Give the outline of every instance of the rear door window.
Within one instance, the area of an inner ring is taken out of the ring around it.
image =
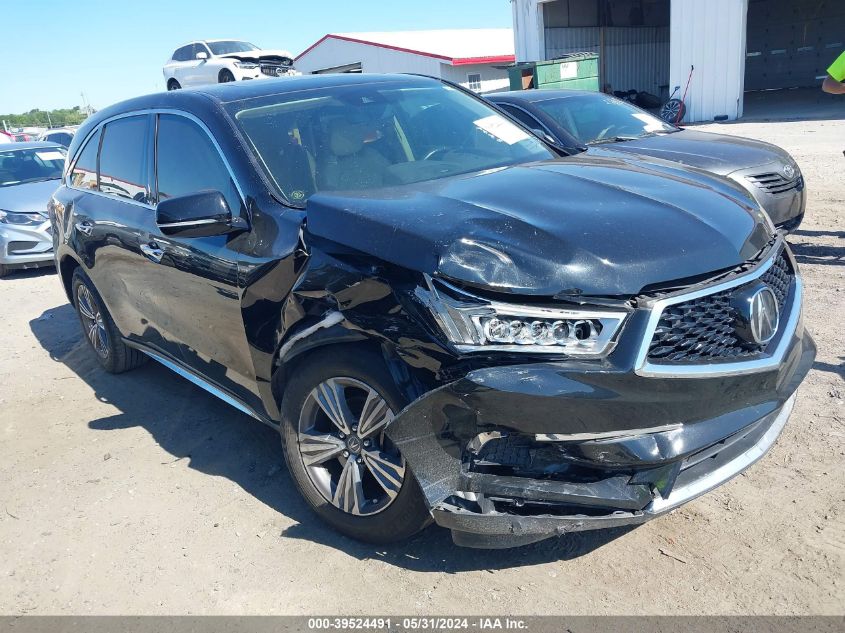
[[[216,147],[207,134],[196,123],[185,117],[176,115],[164,114],[159,116],[157,147],[157,184],[159,200],[181,196],[202,191],[213,190],[223,193],[232,212],[236,213],[240,210],[241,199],[233,180]]]
[[[81,151],[70,175],[70,186],[82,189],[97,190],[97,158],[99,147],[100,132],[98,129],[89,139]]]
[[[150,203],[149,169],[150,155],[149,149],[150,139],[149,122],[151,118],[145,114],[118,119],[107,124],[104,129],[99,164],[99,189],[103,193],[144,203]]]

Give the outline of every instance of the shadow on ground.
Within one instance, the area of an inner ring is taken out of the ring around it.
[[[840,245],[833,245],[814,243],[810,241],[799,241],[795,238],[834,238],[845,239],[845,232],[827,231],[796,230],[790,241],[790,246],[799,264],[814,264],[832,266],[845,266],[845,242]]]
[[[388,546],[372,546],[345,538],[323,524],[309,509],[296,491],[284,465],[278,432],[237,411],[153,361],[127,374],[111,375],[100,368],[82,336],[76,314],[69,304],[46,311],[29,323],[33,333],[52,359],[67,366],[95,392],[97,398],[116,407],[121,413],[89,422],[89,427],[95,431],[114,432],[138,426],[147,430],[161,447],[177,460],[188,460],[189,467],[206,474],[228,478],[258,500],[296,522],[279,536],[317,542],[343,551],[359,559],[379,559],[396,566],[416,571],[454,572],[483,569],[494,570],[575,558],[585,555],[628,532],[631,528],[578,533],[515,549],[500,551],[470,550],[454,546],[447,530],[433,526],[407,542]]]
[[[28,279],[54,275],[56,274],[56,269],[52,266],[45,266],[47,267],[30,268],[10,271],[6,276],[0,278],[0,283],[12,281],[19,279]]]

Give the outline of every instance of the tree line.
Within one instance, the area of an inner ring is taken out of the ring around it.
[[[0,121],[5,120],[9,127],[26,127],[30,126],[47,127],[52,123],[53,127],[72,125],[77,125],[84,121],[87,117],[88,113],[78,106],[71,108],[59,109],[44,111],[38,109],[34,109],[22,114],[4,114],[0,115]]]

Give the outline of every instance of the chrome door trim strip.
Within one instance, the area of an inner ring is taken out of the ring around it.
[[[135,343],[130,341],[124,340],[127,344],[140,351],[185,379],[238,410],[246,414],[255,419],[272,426],[266,419],[258,414],[248,406],[233,396],[225,392],[189,370],[159,354]]]

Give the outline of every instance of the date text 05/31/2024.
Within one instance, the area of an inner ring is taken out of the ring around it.
[[[472,630],[484,631],[501,630],[527,630],[527,624],[524,620],[517,618],[483,617],[424,617],[390,618],[380,617],[323,617],[308,618],[308,629],[315,631],[342,630],[403,631],[427,631]]]

